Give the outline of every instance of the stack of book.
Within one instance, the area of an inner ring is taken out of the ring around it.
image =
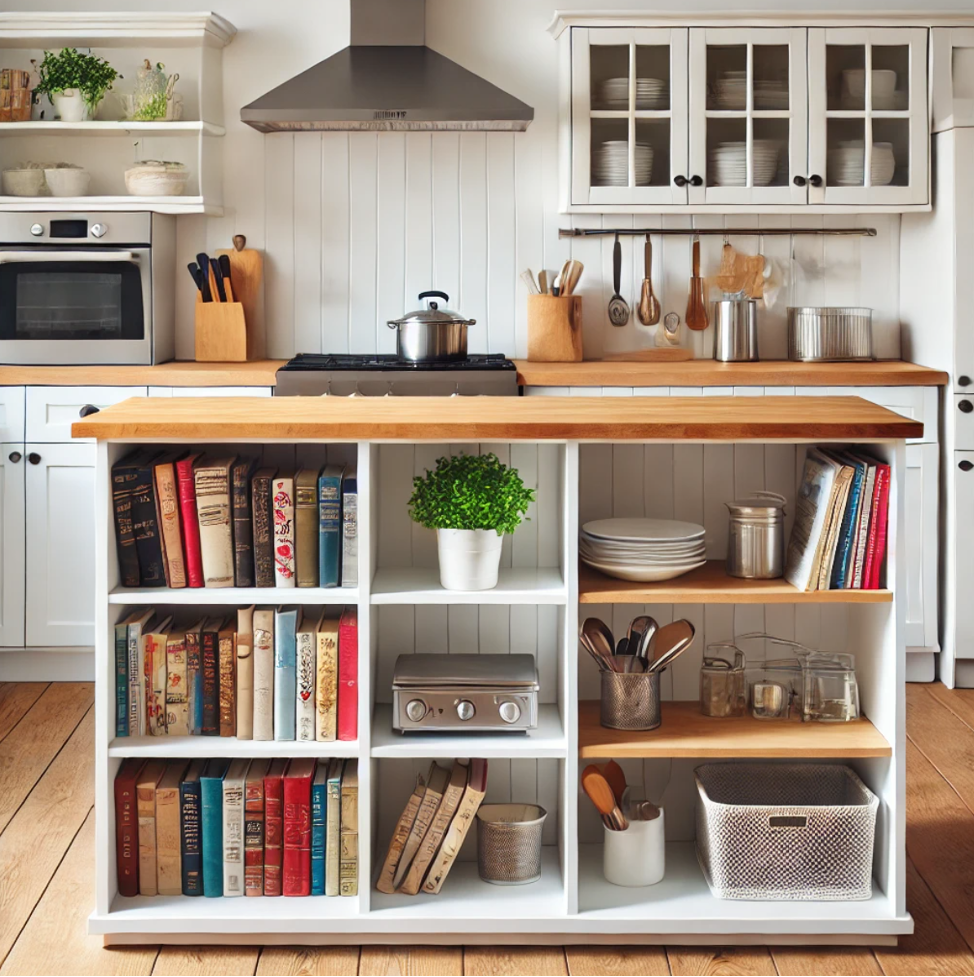
[[[115,624],[116,706],[116,736],[167,735],[201,735],[235,737],[242,740],[325,741],[357,739],[358,657],[357,608],[328,607],[323,611],[297,607],[251,608],[178,622],[171,614],[140,608]]]
[[[358,891],[358,793],[357,760],[332,759],[148,759],[128,758],[122,762],[114,782],[118,893],[122,896],[259,896],[356,895]]]
[[[452,769],[433,762],[425,779],[420,775],[394,830],[376,885],[380,892],[414,895],[421,891],[434,894],[439,892],[458,855],[485,794],[487,779],[487,761],[482,759],[455,760]]]
[[[840,589],[880,589],[884,584],[884,558],[886,546],[891,467],[856,449],[841,450],[812,447],[807,453],[796,505],[795,519],[787,551],[785,579],[801,591]]]
[[[112,467],[114,521],[120,578],[125,587],[357,587],[357,481],[355,472],[336,465],[288,472],[260,466],[253,458],[211,456],[182,449],[166,451],[146,447],[131,453]]]

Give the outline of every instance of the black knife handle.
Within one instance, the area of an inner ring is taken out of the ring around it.
[[[197,262],[200,272],[200,283],[199,285],[203,302],[211,302],[213,299],[209,284],[209,256],[205,253],[201,252],[196,255]]]
[[[227,297],[222,270],[219,261],[215,258],[210,258],[210,265],[213,271],[218,295],[220,302],[227,302]]]

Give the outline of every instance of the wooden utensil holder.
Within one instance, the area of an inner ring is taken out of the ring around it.
[[[583,360],[582,327],[582,299],[581,295],[555,296],[546,294],[532,295],[527,296],[528,330],[528,360],[538,362],[577,362]]]
[[[195,313],[195,359],[199,362],[247,362],[247,330],[243,304],[239,302],[204,302],[198,292]]]

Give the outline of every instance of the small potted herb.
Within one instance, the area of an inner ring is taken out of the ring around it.
[[[409,502],[411,519],[421,525],[436,530],[441,584],[446,590],[486,590],[496,587],[503,535],[515,532],[535,496],[534,490],[526,488],[517,470],[503,464],[494,453],[483,455],[462,455],[439,458],[434,469],[414,478],[414,490]]]
[[[116,78],[120,77],[107,61],[94,55],[81,53],[74,48],[66,47],[59,52],[45,51],[44,58],[39,67],[40,82],[35,88],[36,93],[49,95],[61,120],[65,122],[79,122],[93,117],[100,103]]]

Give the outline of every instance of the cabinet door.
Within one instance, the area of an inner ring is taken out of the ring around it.
[[[96,445],[87,443],[55,444],[28,444],[25,470],[28,505],[26,520],[26,641],[28,646],[89,646],[94,644],[94,589],[95,507],[94,498]]]
[[[0,538],[0,647],[23,647],[25,635],[24,624],[25,615],[24,600],[24,539],[25,499],[24,472],[26,461],[24,457],[24,443],[1,443],[0,448]]]
[[[146,397],[147,388],[143,386],[47,387],[43,386],[27,387],[26,406],[26,442],[68,442],[72,440],[71,425],[81,417],[81,410],[88,404],[100,409],[116,404],[133,397]],[[95,439],[82,439],[93,443]]]
[[[806,28],[694,28],[690,30],[689,138],[690,172],[689,203],[694,204],[803,204],[807,202],[805,179],[807,156]]]
[[[958,452],[953,453],[952,475],[954,488],[956,523],[954,544],[954,593],[946,595],[947,600],[953,600],[955,607],[955,629],[952,640],[955,659],[974,659],[974,601],[970,596],[970,581],[974,580],[974,545],[972,541],[971,525],[974,520],[974,452]],[[948,637],[948,646],[952,643]]]
[[[928,175],[929,145],[927,78],[927,30],[923,28],[814,28],[808,30],[809,204],[872,205],[923,204],[929,200]]]
[[[938,650],[938,567],[939,449],[938,444],[909,444],[906,449],[905,492],[905,543],[904,547],[906,570],[906,629],[905,640],[908,647]]]
[[[687,204],[687,28],[572,28],[572,203],[598,205]]]

